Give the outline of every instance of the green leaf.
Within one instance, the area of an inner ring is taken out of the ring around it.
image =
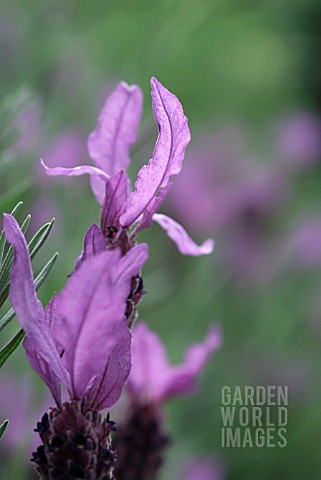
[[[6,419],[0,427],[0,439],[2,438],[6,430],[9,423],[8,419],[7,421]]]
[[[25,335],[24,331],[21,328],[10,341],[1,349],[0,354],[0,368],[2,367],[5,362],[13,352],[14,352],[21,342]]]
[[[52,268],[58,257],[58,253],[55,253],[53,256],[43,268],[36,278],[35,281],[35,288],[36,292],[41,287],[43,283],[50,273],[52,269]],[[2,318],[0,321],[0,331],[2,331],[5,326],[14,318],[15,314],[14,310],[11,308]]]
[[[0,351],[0,369],[9,357],[17,348],[21,342],[25,335],[24,331],[21,328],[16,334]],[[57,252],[49,261],[41,271],[35,280],[36,284],[36,290],[39,289],[50,272],[58,256]],[[1,321],[1,326],[0,330],[11,320],[5,319],[6,315]],[[7,314],[8,318],[11,314],[11,318],[13,318],[15,314],[12,308]]]
[[[4,230],[2,230],[0,238],[0,265],[1,267],[4,252],[6,240],[4,234]],[[11,213],[12,216],[16,217],[17,214],[20,208],[23,204],[23,203],[21,200],[14,208]]]
[[[0,321],[0,331],[2,331],[5,326],[15,317],[15,312],[12,307],[11,309],[4,315]]]
[[[12,265],[13,259],[13,251],[12,247],[10,247],[7,254],[0,271],[0,308],[3,304],[8,296],[10,280],[10,270]],[[47,239],[52,228],[54,223],[54,219],[50,222],[41,227],[31,240],[28,245],[29,252],[31,261],[33,260],[41,247]],[[22,232],[25,233],[26,230],[30,221],[29,214],[21,227]]]
[[[50,223],[45,224],[43,227],[41,227],[31,240],[28,245],[29,252],[30,254],[30,258],[33,259],[36,255],[41,247],[44,243],[48,237],[53,226],[55,221],[54,217]]]
[[[40,287],[41,287],[45,280],[51,272],[52,268],[58,257],[58,252],[56,252],[43,268],[39,274],[37,276],[35,280],[35,289],[37,292]]]

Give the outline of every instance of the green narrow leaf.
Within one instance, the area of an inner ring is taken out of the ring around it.
[[[2,331],[5,326],[15,317],[15,313],[13,309],[14,308],[10,308],[10,310],[4,315],[0,321],[0,331]]]
[[[21,329],[3,348],[0,352],[0,369],[2,366],[12,353],[14,352],[21,342],[25,335],[24,331]],[[55,253],[49,261],[44,267],[38,275],[35,280],[36,286],[37,291],[41,286],[49,274],[58,256],[58,253]],[[13,318],[15,314],[12,308],[11,309],[1,321],[0,330]],[[11,318],[4,319],[6,316],[10,317],[11,314]]]
[[[43,227],[41,227],[31,240],[28,245],[29,252],[30,254],[30,258],[33,259],[36,255],[41,247],[44,243],[48,237],[53,226],[55,221],[54,217],[50,223],[45,224]]]
[[[1,267],[6,240],[4,234],[4,230],[2,230],[0,238],[0,265]],[[23,204],[23,203],[21,200],[14,208],[11,213],[12,216],[16,217],[17,214],[20,208]]]
[[[40,273],[39,273],[35,279],[35,288],[36,292],[41,287],[45,280],[51,272],[52,268],[56,261],[58,257],[58,252],[56,252],[43,268]]]
[[[8,296],[10,280],[10,270],[13,262],[14,254],[12,246],[10,246],[0,271],[0,308],[3,304]],[[51,222],[46,224],[42,227],[38,231],[30,242],[28,246],[29,252],[32,261],[47,238],[51,230],[54,223],[54,218]],[[29,224],[31,216],[29,214],[23,223],[21,227],[23,234],[25,234]]]
[[[7,421],[6,419],[0,427],[0,439],[2,438],[6,430],[9,423],[8,419]]]
[[[11,213],[11,215],[15,217],[15,219],[20,208],[23,204],[23,201],[20,201],[14,208]]]
[[[43,283],[50,273],[54,264],[56,261],[58,257],[58,253],[55,253],[53,256],[43,268],[36,278],[35,279],[35,288],[36,292],[41,287]],[[2,331],[5,326],[14,318],[15,314],[14,310],[11,308],[2,318],[0,321],[0,331]]]
[[[10,341],[1,349],[0,354],[0,368],[2,367],[5,362],[13,352],[14,352],[21,342],[25,335],[24,331],[21,328]]]
[[[2,230],[0,238],[0,267],[1,267],[4,251],[6,240],[4,234],[4,230]]]
[[[0,331],[2,331],[5,326],[15,317],[15,312],[12,307],[11,309],[4,315],[0,321]]]

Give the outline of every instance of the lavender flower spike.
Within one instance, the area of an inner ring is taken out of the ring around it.
[[[129,149],[137,136],[137,130],[142,108],[142,94],[137,86],[130,87],[122,82],[107,100],[99,117],[98,124],[88,141],[88,149],[95,166],[82,166],[71,169],[51,168],[43,165],[48,175],[59,175],[76,176],[89,173],[91,180],[91,186],[98,201],[102,206],[101,219],[101,229],[106,238],[121,249],[123,254],[135,244],[132,240],[140,230],[150,227],[153,220],[157,222],[174,242],[182,254],[196,256],[212,253],[215,244],[210,239],[199,247],[187,234],[185,230],[170,219],[162,221],[160,217],[154,215],[163,201],[171,185],[170,178],[180,173],[186,148],[191,138],[186,116],[178,99],[158,82],[155,77],[151,79],[153,112],[160,133],[152,157],[148,163],[139,170],[134,192],[129,192],[129,180],[125,172],[130,162]]]
[[[139,322],[133,330],[132,367],[127,385],[130,401],[124,420],[117,428],[115,443],[117,449],[118,461],[115,468],[115,475],[118,480],[123,480],[130,478],[145,480],[156,478],[160,467],[163,461],[166,448],[168,444],[168,436],[164,424],[162,405],[166,400],[177,395],[184,395],[195,390],[197,379],[210,357],[219,347],[222,341],[222,335],[220,329],[213,326],[204,342],[190,347],[186,353],[184,363],[175,367],[170,366],[163,346],[158,336],[149,330],[145,323]],[[137,462],[138,457],[141,461]]]
[[[20,322],[26,333],[24,344],[28,361],[49,387],[58,406],[45,415],[37,427],[44,445],[38,448],[33,459],[42,478],[82,478],[93,469],[91,478],[103,479],[112,468],[113,460],[109,436],[112,426],[110,422],[102,423],[98,411],[111,406],[117,401],[130,372],[131,362],[131,336],[125,316],[132,276],[138,274],[147,258],[147,246],[143,244],[133,248],[123,259],[118,251],[104,252],[88,258],[82,262],[69,280],[61,294],[54,296],[44,311],[35,293],[33,276],[27,247],[24,237],[15,219],[9,215],[5,215],[4,224],[6,238],[14,247],[14,261],[11,272],[10,299]],[[61,382],[67,387],[70,398],[68,402],[62,404],[59,386]],[[79,440],[84,451],[83,456],[79,452]]]
[[[96,389],[96,382],[101,383],[101,375],[106,375],[111,354],[120,338],[118,332],[122,333],[125,347],[124,356],[128,359],[130,333],[127,327],[125,316],[126,304],[130,289],[131,277],[140,271],[147,257],[147,247],[144,243],[132,249],[125,258],[121,259],[118,251],[103,252],[84,261],[70,279],[61,294],[54,296],[45,311],[36,296],[28,251],[24,237],[14,217],[5,214],[4,225],[6,238],[14,246],[14,261],[11,273],[10,299],[23,329],[26,333],[25,345],[29,359],[33,367],[52,389],[51,379],[65,384],[68,389],[71,399],[80,399]],[[118,399],[121,389],[126,379],[122,379],[122,385],[114,386],[118,396],[101,401],[96,390],[94,399],[89,394],[87,399],[101,408],[109,406]],[[131,362],[125,366],[128,375]]]

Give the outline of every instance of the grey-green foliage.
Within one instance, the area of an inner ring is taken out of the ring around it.
[[[27,113],[34,103],[34,97],[28,88],[22,87],[13,93],[4,97],[0,102],[0,182],[1,186],[0,193],[0,211],[4,211],[8,210],[22,198],[28,191],[32,184],[31,178],[27,176],[17,180],[13,184],[5,180],[14,167],[17,159],[10,148],[19,137],[22,130],[22,119]]]

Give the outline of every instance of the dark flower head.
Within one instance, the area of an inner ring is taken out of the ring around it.
[[[115,436],[115,446],[117,450],[118,458],[115,468],[116,480],[128,480],[132,479],[147,480],[155,479],[164,459],[166,449],[169,443],[169,439],[162,409],[162,404],[172,397],[190,393],[195,390],[198,377],[210,357],[219,347],[222,341],[222,335],[219,328],[212,328],[204,342],[191,346],[186,353],[184,362],[176,367],[170,365],[164,348],[158,336],[154,333],[143,323],[139,322],[133,329],[132,367],[127,386],[129,394],[129,403],[126,414],[118,426]]]
[[[19,226],[14,217],[5,214],[4,225],[6,237],[14,249],[14,260],[11,272],[10,299],[19,321],[26,334],[24,346],[30,364],[48,386],[57,404],[57,408],[51,408],[36,425],[42,444],[33,455],[33,461],[42,479],[74,479],[107,480],[113,478],[115,454],[111,447],[110,433],[114,428],[108,416],[104,421],[98,411],[113,405],[118,399],[131,369],[131,334],[127,325],[126,310],[132,287],[132,278],[138,275],[147,257],[147,246],[143,244],[133,248],[122,258],[118,250],[101,252],[95,256],[89,246],[89,239],[95,238],[94,227],[88,235],[88,248],[74,273],[61,293],[53,297],[45,310],[36,296],[34,282],[27,245]],[[61,382],[68,389],[69,401],[62,403],[60,387]]]

